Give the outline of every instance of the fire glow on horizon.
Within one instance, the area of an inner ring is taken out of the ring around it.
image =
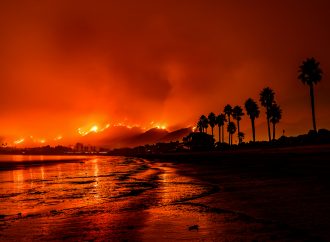
[[[330,117],[329,110],[330,96],[330,84],[328,76],[330,72],[330,47],[329,15],[330,1],[321,0],[311,3],[306,0],[271,3],[267,1],[257,0],[252,4],[248,1],[132,1],[107,1],[103,0],[91,2],[83,0],[27,1],[0,1],[1,30],[0,47],[0,78],[1,82],[0,109],[0,142],[12,145],[45,144],[73,143],[74,139],[104,132],[106,124],[147,129],[154,127],[173,130],[195,125],[199,117],[213,112],[219,116],[226,104],[243,106],[248,98],[259,99],[259,92],[268,85],[276,92],[276,99],[283,110],[283,117],[278,126],[279,131],[283,130],[287,136],[309,132],[311,120],[310,115],[309,94],[305,86],[297,78],[298,67],[305,58],[313,56],[320,62],[325,75],[324,80],[314,87],[318,128],[330,129]],[[256,121],[257,140],[264,140],[267,135],[265,112],[262,108],[260,116]],[[250,121],[246,115],[242,120],[241,127],[247,141],[251,140],[251,128]]]
[[[166,124],[152,121],[149,125],[145,127],[141,127],[141,126],[136,124],[132,125],[124,123],[125,122],[120,122],[112,124],[108,123],[101,125],[95,124],[78,128],[77,131],[78,136],[84,137],[90,134],[96,134],[101,133],[108,129],[112,127],[124,127],[130,129],[137,128],[146,131],[146,130],[154,128],[166,130],[167,128]],[[32,145],[33,147],[33,144],[38,145],[43,145],[53,143],[53,141],[57,142],[57,144],[65,138],[61,135],[59,135],[54,138],[44,139],[46,138],[37,138],[31,135],[27,138],[23,137],[24,138],[19,138],[13,141],[9,141],[6,146],[22,146],[26,144]]]
[[[106,124],[103,128],[99,128],[99,126],[98,125],[94,125],[90,128],[87,130],[82,129],[84,128],[79,128],[77,129],[78,133],[82,136],[85,136],[91,133],[97,133],[102,132],[110,127],[110,124]]]

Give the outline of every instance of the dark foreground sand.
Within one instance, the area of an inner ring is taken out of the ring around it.
[[[274,224],[280,229],[288,227],[292,234],[282,240],[290,241],[291,236],[296,239],[297,237],[307,241],[330,241],[330,145],[310,146],[290,148],[259,150],[235,151],[219,153],[172,154],[160,155],[150,155],[144,157],[150,159],[171,161],[177,169],[181,175],[194,177],[199,180],[218,186],[220,191],[206,197],[193,201],[214,210],[219,209],[223,211],[234,211],[245,216],[247,220],[252,219],[267,223]],[[275,233],[271,239],[278,240]]]

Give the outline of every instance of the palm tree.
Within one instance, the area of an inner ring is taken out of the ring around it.
[[[255,119],[258,118],[260,113],[259,108],[257,104],[253,99],[250,98],[246,100],[245,105],[245,109],[247,113],[251,120],[252,130],[253,138],[253,142],[255,142]]]
[[[230,137],[230,141],[229,145],[232,145],[232,137],[233,135],[236,131],[236,126],[234,122],[229,122],[227,126],[227,130],[229,134],[229,135],[231,138]]]
[[[214,137],[213,133],[215,125],[216,125],[216,116],[212,111],[208,116],[208,122],[211,128],[212,136],[213,137]]]
[[[228,118],[228,126],[230,122],[230,117],[232,113],[232,109],[231,105],[227,104],[224,108],[224,112],[226,116],[227,114]],[[229,143],[230,145],[231,141],[231,137],[232,136],[228,135]],[[227,130],[228,132],[228,129]]]
[[[227,120],[226,121],[226,116],[223,114],[219,114],[216,118],[216,123],[219,129],[219,144],[221,141],[221,136],[220,134],[222,133],[222,138],[222,142],[224,142],[224,125]],[[222,132],[221,132],[220,133],[221,129],[222,127]]]
[[[266,115],[267,121],[268,133],[269,141],[271,141],[270,124],[270,109],[272,105],[274,102],[275,93],[274,92],[271,88],[267,87],[260,92],[260,99],[259,99],[262,106],[264,106],[266,109]]]
[[[322,71],[320,67],[320,63],[318,62],[313,58],[307,58],[302,64],[299,68],[299,72],[298,79],[299,79],[305,84],[309,85],[310,91],[311,104],[312,112],[313,127],[314,131],[317,131],[316,126],[315,110],[314,103],[314,84],[316,85],[317,83],[321,81],[323,72]]]
[[[240,144],[242,142],[245,136],[246,135],[242,132],[238,132],[238,136],[239,142]]]
[[[273,125],[273,140],[275,140],[275,125],[279,122],[282,117],[282,111],[280,107],[280,106],[275,103],[271,106],[270,113],[270,121]]]
[[[233,120],[234,118],[237,122],[237,129],[239,135],[240,132],[240,128],[239,123],[242,118],[240,117],[244,116],[244,115],[243,111],[241,107],[237,105],[237,106],[234,107],[232,111]],[[240,140],[239,138],[239,142],[240,144]]]
[[[198,132],[203,132],[203,125],[201,120],[200,119],[197,123],[197,129],[200,131]]]
[[[204,115],[203,114],[200,118],[201,124],[202,122],[203,132],[205,131],[205,133],[207,133],[207,129],[209,125],[208,124],[208,120],[206,116]]]

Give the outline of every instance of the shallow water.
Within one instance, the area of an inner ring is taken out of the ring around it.
[[[55,161],[66,160],[76,160],[85,158],[86,156],[66,155],[6,155],[0,154],[0,162],[31,162],[49,160]]]
[[[180,175],[174,164],[152,162],[142,159],[114,157],[90,157],[80,162],[34,166],[0,172],[0,240],[7,241],[33,240],[38,241],[63,240],[89,240],[94,241],[115,240],[144,241],[171,241],[175,240],[192,241],[238,241],[256,238],[265,240],[283,238],[288,234],[287,230],[266,221],[258,220],[241,213],[208,206],[204,201],[221,192],[217,184],[206,183],[191,177]]]

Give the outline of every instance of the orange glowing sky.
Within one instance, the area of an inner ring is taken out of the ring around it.
[[[19,139],[32,136],[39,140],[55,139],[59,137],[76,137],[78,127],[88,129],[96,125],[116,124],[137,125],[142,127],[165,126],[172,130],[194,124],[200,115],[212,111],[219,113],[227,103],[241,106],[249,96],[257,100],[262,87],[269,86],[275,90],[277,101],[283,109],[283,118],[279,126],[280,134],[283,128],[288,136],[307,132],[311,127],[311,120],[308,88],[297,80],[297,68],[303,59],[313,56],[319,61],[324,72],[323,81],[316,86],[316,104],[317,124],[319,128],[330,128],[330,84],[329,80],[330,66],[330,2],[325,0],[260,1],[166,0],[154,1],[150,0],[98,1],[73,0],[35,1],[5,0],[0,2],[0,139]],[[262,109],[262,115],[257,121],[257,135],[259,140],[266,134],[264,113]],[[250,122],[245,115],[242,122],[242,129],[250,139]]]

